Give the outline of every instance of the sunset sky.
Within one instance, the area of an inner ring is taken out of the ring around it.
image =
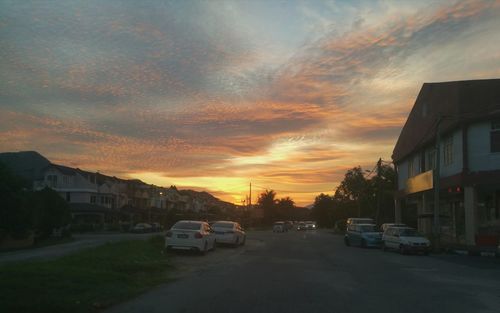
[[[332,193],[347,169],[359,165],[371,169],[379,157],[389,161],[397,138],[422,83],[429,82],[500,77],[500,1],[221,1],[8,1],[0,0],[0,152],[34,150],[49,158],[52,162],[127,178],[131,177],[159,185],[207,190],[224,200],[240,203],[247,193],[250,180],[255,185],[253,202],[264,187],[276,190],[279,197],[290,196],[300,205],[309,205],[320,192]]]

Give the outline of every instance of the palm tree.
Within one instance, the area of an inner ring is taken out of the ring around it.
[[[273,221],[275,217],[276,213],[276,207],[277,201],[275,198],[277,193],[273,190],[267,190],[267,189],[259,195],[258,202],[258,206],[264,211],[264,215],[265,221],[269,223]]]

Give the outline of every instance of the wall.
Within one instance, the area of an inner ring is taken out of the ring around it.
[[[469,126],[467,135],[468,141],[468,146],[469,168],[471,172],[493,170],[500,169],[500,153],[490,153],[490,136],[491,122],[486,122],[484,123],[478,123]]]

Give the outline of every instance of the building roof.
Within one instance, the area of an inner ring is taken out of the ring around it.
[[[441,133],[444,134],[462,125],[466,125],[473,122],[495,118],[500,118],[500,79],[488,79],[484,80],[477,80],[431,83],[424,83],[413,107],[403,128],[393,151],[392,159],[396,162],[400,161],[416,151],[432,143],[435,139],[436,128],[438,119],[442,116],[442,122],[440,123]]]
[[[77,169],[61,165],[51,163],[48,167],[52,167],[56,169],[65,175],[71,175],[73,176],[77,174]]]

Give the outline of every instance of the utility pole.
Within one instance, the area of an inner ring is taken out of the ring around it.
[[[376,192],[377,200],[376,219],[376,223],[379,223],[380,209],[381,199],[381,168],[382,160],[380,157],[377,163],[377,182],[376,186],[377,190]]]
[[[249,206],[251,210],[252,202],[251,204],[252,194],[252,185],[250,181],[249,188],[250,186],[249,191]]]
[[[436,130],[436,140],[435,153],[436,157],[435,161],[434,178],[434,218],[433,222],[434,248],[438,252],[440,248],[440,207],[439,209],[440,201],[440,148],[441,134],[440,125],[444,117],[439,116],[437,121]]]

